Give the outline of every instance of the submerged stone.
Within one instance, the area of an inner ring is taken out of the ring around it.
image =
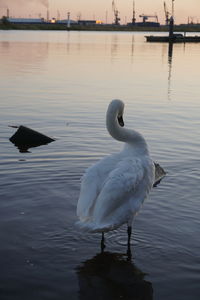
[[[155,168],[155,181],[153,186],[156,187],[161,181],[165,176],[166,174],[165,170],[157,163],[154,162]]]

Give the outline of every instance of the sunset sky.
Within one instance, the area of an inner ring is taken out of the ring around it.
[[[76,20],[78,15],[80,14],[82,19],[99,19],[105,22],[107,17],[108,22],[113,22],[112,0],[0,0],[0,15],[6,15],[6,8],[8,7],[10,11],[10,16],[21,17],[38,17],[40,13],[44,17],[46,17],[47,6],[49,7],[50,17],[57,17],[59,12],[61,18],[66,18],[67,12],[71,12],[71,19]],[[175,17],[176,23],[186,23],[189,16],[195,22],[200,22],[200,0],[174,0],[175,10]],[[135,0],[136,20],[141,22],[140,14],[153,15],[158,14],[159,22],[164,23],[164,15],[163,0]],[[133,0],[115,0],[116,6],[120,13],[121,23],[130,22],[132,17]],[[165,0],[168,10],[171,11],[171,0]]]

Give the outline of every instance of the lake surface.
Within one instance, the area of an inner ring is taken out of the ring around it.
[[[148,33],[94,32],[0,31],[0,223],[0,298],[4,300],[97,299],[200,300],[200,158],[199,154],[200,144],[200,89],[199,78],[200,44],[180,44],[174,45],[172,54],[168,55],[168,44],[146,44],[144,36]],[[80,186],[80,180],[85,168],[106,155],[120,150],[122,145],[110,137],[105,128],[105,115],[108,104],[114,98],[122,99],[125,103],[125,126],[139,130],[146,138],[154,161],[159,162],[168,174],[161,183],[154,189],[135,220],[132,241],[132,262],[126,260],[126,225],[106,235],[106,254],[100,255],[100,234],[86,234],[79,231],[74,224],[76,220],[76,207]],[[8,126],[24,125],[56,139],[56,141],[46,145],[29,149],[29,152],[22,153],[8,140],[17,129]]]

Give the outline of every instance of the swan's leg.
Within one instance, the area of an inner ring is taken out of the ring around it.
[[[132,226],[128,226],[127,230],[128,236],[128,245],[130,245],[131,236],[132,232]]]
[[[105,243],[104,232],[102,232],[101,246],[101,251],[103,254],[105,247],[106,247],[104,241]]]
[[[128,226],[127,231],[128,236],[127,251],[128,260],[131,260],[132,255],[131,252],[131,244],[130,243],[132,230],[132,226]]]

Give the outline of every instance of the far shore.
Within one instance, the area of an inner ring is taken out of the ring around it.
[[[54,30],[75,31],[118,31],[139,32],[168,32],[168,26],[164,25],[162,25],[159,27],[148,27],[150,26],[145,27],[141,26],[121,25],[80,25],[74,24],[69,27],[71,28],[68,28],[66,24],[49,24],[51,23],[43,24],[11,24],[13,23],[4,24],[0,23],[0,30]],[[177,32],[200,32],[200,25],[175,25],[174,27],[174,31]]]

